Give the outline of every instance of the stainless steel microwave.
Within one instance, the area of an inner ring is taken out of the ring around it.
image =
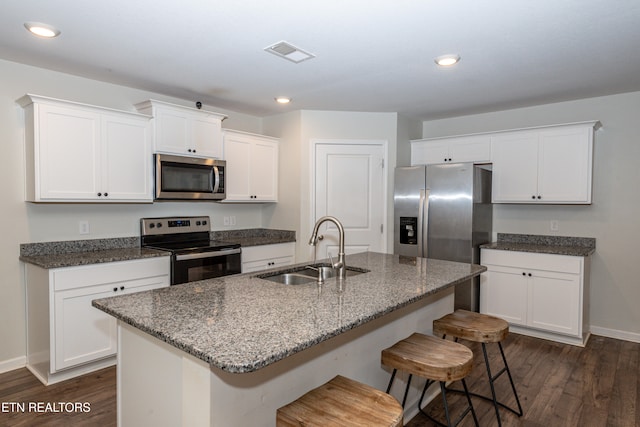
[[[155,154],[155,200],[221,200],[226,197],[225,186],[225,170],[226,164],[225,160],[159,154]]]

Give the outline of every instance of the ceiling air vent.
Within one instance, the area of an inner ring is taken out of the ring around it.
[[[316,56],[299,48],[285,41],[281,41],[263,49],[268,52],[295,63],[299,63],[301,62],[315,57]]]

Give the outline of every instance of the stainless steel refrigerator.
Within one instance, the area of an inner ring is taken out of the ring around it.
[[[470,263],[479,263],[479,245],[489,242],[492,236],[491,174],[490,165],[476,165],[468,163],[460,163],[396,168],[395,175],[394,208],[394,254],[416,257],[423,257]],[[479,310],[479,277],[455,286],[455,307],[475,311]]]

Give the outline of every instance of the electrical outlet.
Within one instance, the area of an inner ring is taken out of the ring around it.
[[[230,219],[230,224],[231,226],[235,226],[236,224],[236,218],[235,216],[231,216]]]
[[[90,234],[90,229],[89,222],[87,221],[79,221],[78,226],[79,224],[79,234],[84,235]]]
[[[559,231],[559,222],[556,220],[551,220],[550,223],[550,230],[555,232]]]
[[[223,219],[223,225],[225,226],[229,226],[230,224],[230,220],[229,216],[225,216]]]

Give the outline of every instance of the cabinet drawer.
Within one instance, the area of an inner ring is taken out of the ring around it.
[[[578,274],[582,273],[584,257],[560,255],[498,250],[490,249],[481,249],[481,265],[494,265],[512,267],[526,269],[532,269],[561,272],[565,273]]]
[[[122,282],[128,282],[139,279],[170,274],[170,260],[168,256],[148,259],[117,262],[69,267],[52,270],[52,277],[55,291],[91,286],[107,283]]]

